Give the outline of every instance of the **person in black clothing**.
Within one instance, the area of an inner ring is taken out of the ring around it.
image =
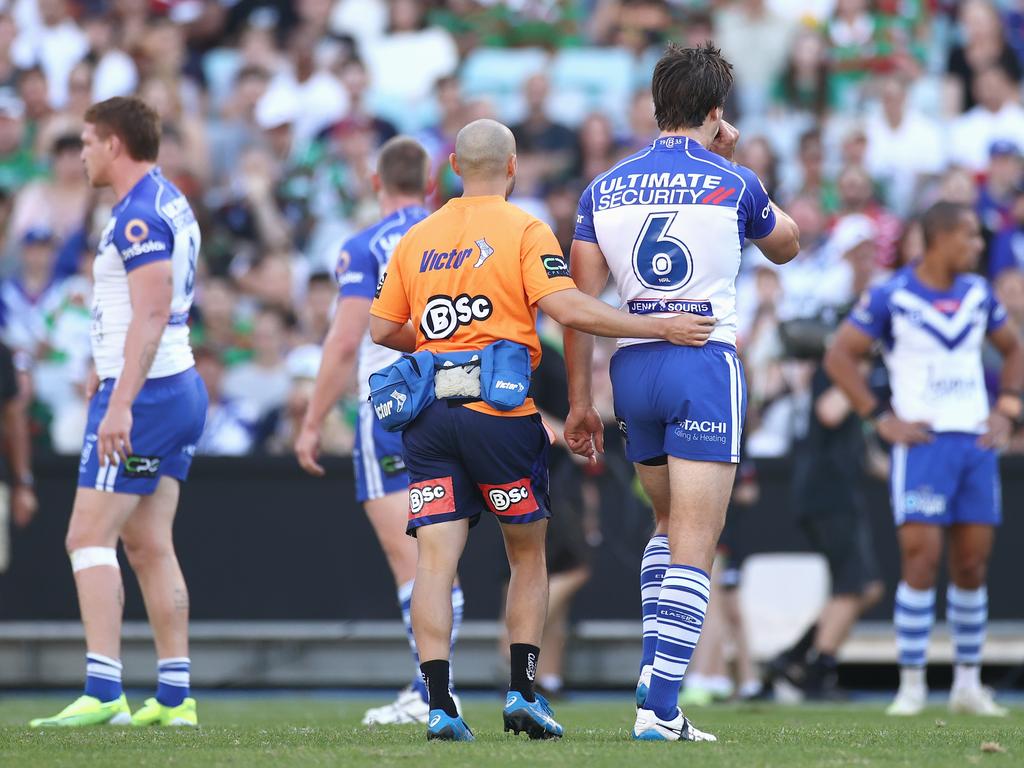
[[[26,398],[21,396],[18,375],[11,350],[0,343],[0,397],[2,440],[0,445],[6,465],[0,471],[0,484],[6,497],[9,485],[10,494],[9,512],[11,520],[18,529],[29,525],[37,510],[37,504],[31,467],[31,455],[26,412]],[[0,571],[4,570],[8,559],[6,520],[9,508],[5,507],[0,510],[0,524],[3,528],[0,532]]]
[[[881,599],[884,591],[874,551],[863,492],[866,449],[861,420],[852,410],[848,401],[819,366],[812,380],[812,406],[806,438],[795,448],[793,492],[800,523],[815,549],[826,558],[831,576],[831,596],[815,622],[794,645],[769,664],[769,676],[784,678],[801,689],[809,699],[833,698],[839,696],[836,655],[858,618]]]

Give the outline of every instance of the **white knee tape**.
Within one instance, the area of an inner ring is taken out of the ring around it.
[[[107,566],[119,568],[116,549],[109,547],[97,547],[86,547],[74,550],[70,554],[72,568],[75,573],[85,569],[100,566]]]

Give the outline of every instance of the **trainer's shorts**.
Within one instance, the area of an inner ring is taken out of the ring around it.
[[[409,489],[410,507],[407,531],[412,536],[420,526],[466,518],[474,526],[484,510],[489,510],[504,524],[527,523],[550,516],[548,465],[549,439],[539,415],[504,417],[480,413],[446,400],[438,400],[425,409],[403,433],[404,450],[410,481]]]
[[[407,490],[409,483],[409,478],[403,456],[402,434],[398,432],[388,432],[381,427],[369,402],[363,402],[360,407],[353,457],[355,473],[357,501],[362,502],[377,499],[389,494]]]
[[[149,495],[155,491],[160,477],[165,475],[183,482],[187,477],[197,443],[204,427],[209,399],[204,384],[194,367],[175,375],[147,380],[133,403],[131,411],[133,420],[130,438],[133,452],[126,462],[101,466],[96,449],[98,428],[107,410],[115,379],[104,379],[89,404],[85,436],[80,458],[78,486],[110,492]]]
[[[626,456],[632,462],[643,462],[668,455],[693,460],[738,463],[746,403],[746,387],[742,367],[733,347],[719,342],[708,342],[704,347],[682,347],[664,341],[627,346],[617,351],[610,361],[616,419],[626,439]]]
[[[815,549],[825,557],[829,568],[831,580],[831,593],[836,596],[861,595],[869,584],[880,579],[880,573],[867,516],[859,504],[838,503],[832,510],[818,509],[817,513],[802,517],[800,523]]]
[[[901,525],[906,522],[928,523],[945,526],[957,523],[998,525],[1001,521],[1001,494],[998,458],[996,451],[978,446],[979,435],[963,433],[936,433],[932,442],[909,446],[897,445],[892,447],[891,486],[891,501],[896,524]]]

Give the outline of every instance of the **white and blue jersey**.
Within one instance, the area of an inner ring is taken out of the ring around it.
[[[889,373],[892,411],[902,420],[927,424],[934,438],[927,444],[893,446],[891,484],[893,511],[898,525],[908,521],[941,524],[965,522],[993,524],[1000,522],[1000,500],[998,467],[996,451],[978,446],[978,437],[986,431],[990,405],[981,357],[985,337],[1000,328],[1007,320],[1006,312],[983,277],[969,274],[959,275],[949,290],[939,291],[923,285],[909,266],[885,283],[866,292],[846,321],[867,335],[882,342],[884,360]]]
[[[380,498],[388,494],[405,490],[409,483],[402,451],[402,434],[386,432],[379,424],[369,403],[369,375],[395,362],[401,353],[373,343],[368,332],[363,337],[359,353],[358,372],[360,406],[356,440],[353,457],[355,467],[357,498],[360,502]],[[412,226],[427,217],[428,212],[420,206],[409,206],[393,213],[378,223],[358,233],[344,244],[336,270],[340,299],[359,297],[373,301],[378,283],[399,240]]]
[[[101,385],[90,402],[84,443],[81,455],[78,485],[104,491],[137,494],[152,494],[161,475],[185,480],[205,421],[207,398],[205,387],[195,370],[187,322],[193,299],[200,240],[199,226],[186,198],[154,167],[113,208],[111,219],[103,230],[93,268],[94,278],[91,336],[94,360]],[[124,352],[128,329],[133,314],[127,274],[146,264],[163,260],[172,262],[172,295],[169,320],[144,384],[132,406],[133,423],[130,437],[134,453],[119,465],[100,466],[95,449],[99,424],[105,416],[113,388],[125,365]]]
[[[738,462],[746,398],[743,372],[735,350],[737,321],[735,283],[745,240],[769,236],[777,221],[764,186],[753,172],[709,151],[691,138],[672,136],[659,139],[596,178],[581,196],[574,239],[598,244],[615,281],[622,309],[631,313],[667,316],[684,312],[714,317],[717,322],[706,347],[680,348],[648,339],[622,338],[611,366],[617,420],[626,437],[628,459],[638,462],[656,461],[667,455],[697,460]]]

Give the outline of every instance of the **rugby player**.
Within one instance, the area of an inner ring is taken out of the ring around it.
[[[374,342],[405,352],[426,350],[436,354],[481,350],[502,339],[518,343],[530,351],[529,367],[537,367],[541,352],[535,324],[538,307],[555,320],[589,333],[666,339],[681,344],[703,344],[710,332],[710,322],[690,314],[664,319],[624,314],[576,290],[555,236],[548,226],[507,202],[516,174],[515,141],[507,126],[483,118],[461,129],[449,163],[462,180],[465,192],[413,227],[397,245],[371,308],[370,331]],[[505,730],[524,731],[532,738],[559,738],[563,731],[543,697],[534,692],[534,680],[546,614],[548,590],[545,556],[545,533],[549,516],[547,454],[550,441],[531,399],[511,410],[496,410],[478,398],[466,400],[439,399],[427,406],[403,432],[405,459],[410,478],[409,532],[418,538],[418,561],[412,604],[413,625],[430,703],[428,739],[471,740],[473,734],[459,715],[449,691],[449,645],[452,623],[450,592],[470,528],[487,508],[500,520],[511,572],[506,609],[512,671],[503,715]]]
[[[368,376],[373,372],[394,362],[400,353],[374,344],[368,333],[369,311],[377,284],[397,243],[409,228],[427,216],[424,202],[429,186],[430,161],[425,149],[411,137],[394,137],[381,148],[373,181],[383,219],[345,242],[337,266],[339,298],[332,324],[323,346],[323,356],[309,406],[295,444],[297,460],[307,472],[320,478],[325,472],[317,460],[321,426],[329,411],[350,387],[354,369],[358,369],[360,407],[355,447],[353,453],[357,500],[362,503],[395,579],[399,603],[415,664],[413,680],[389,706],[372,708],[364,715],[363,724],[426,723],[429,709],[411,624],[410,604],[416,570],[416,542],[405,535],[408,506],[408,476],[403,458],[401,435],[385,431],[378,423],[369,402]],[[451,593],[453,617],[452,646],[461,622],[464,598],[457,583]]]
[[[172,532],[181,482],[186,479],[207,411],[207,392],[194,367],[187,322],[194,291],[201,232],[187,200],[155,167],[160,143],[160,119],[155,111],[139,99],[116,97],[91,106],[84,118],[82,159],[92,187],[111,187],[119,199],[102,233],[94,266],[94,297],[91,334],[95,371],[90,384],[90,402],[75,499],[65,543],[76,583],[87,646],[85,693],[56,716],[32,720],[31,726],[73,726],[99,724],[197,725],[196,702],[189,696],[188,593],[173,547]],[[120,653],[123,589],[116,549],[119,538],[141,588],[158,655],[157,694],[132,716],[122,689]]]
[[[751,239],[771,261],[783,265],[799,252],[797,225],[771,201],[754,172],[730,162],[739,133],[721,117],[733,80],[732,67],[710,43],[693,49],[670,46],[656,66],[651,84],[660,138],[595,179],[581,197],[571,254],[572,275],[583,293],[599,295],[612,272],[623,308],[637,317],[696,316],[714,325],[706,346],[679,348],[630,336],[621,337],[611,365],[614,407],[629,459],[633,461],[655,511],[656,529],[642,560],[643,649],[633,738],[644,740],[715,740],[692,726],[677,705],[679,688],[700,633],[710,594],[709,575],[733,486],[739,456],[746,397],[742,367],[736,353],[735,280],[745,239]],[[601,420],[591,401],[592,339],[567,330],[565,337],[571,407],[565,434],[572,450],[587,457],[604,448]]]
[[[978,217],[969,206],[941,201],[927,210],[922,219],[925,242],[924,258],[865,294],[840,329],[825,359],[827,372],[863,418],[873,421],[880,436],[892,445],[891,498],[901,555],[901,580],[897,588],[894,615],[900,670],[899,692],[887,712],[892,715],[916,715],[925,707],[927,647],[935,613],[935,583],[945,538],[949,539],[949,584],[946,596],[946,615],[954,643],[954,678],[948,706],[954,712],[1004,717],[1007,713],[980,683],[980,668],[988,614],[986,570],[1001,512],[998,450],[1007,445],[1014,423],[1021,419],[1024,357],[1017,333],[985,279],[973,273],[984,245]],[[892,391],[891,403],[878,399],[870,389],[859,364],[880,341]],[[999,396],[991,409],[981,356],[986,338],[1002,357]]]

